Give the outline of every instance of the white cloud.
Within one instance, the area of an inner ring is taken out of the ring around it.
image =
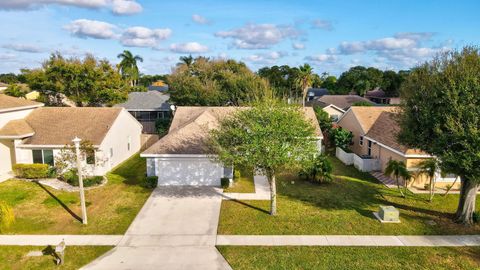
[[[318,19],[313,21],[312,22],[311,24],[312,28],[321,29],[329,31],[332,31],[333,29],[333,25],[331,21]]]
[[[26,44],[12,43],[10,44],[6,44],[2,45],[2,48],[9,49],[15,51],[22,52],[35,53],[39,53],[44,51],[44,49],[32,44]]]
[[[305,49],[305,45],[303,43],[299,43],[295,42],[293,44],[292,42],[292,47],[296,50],[301,50]]]
[[[204,53],[208,51],[208,47],[197,42],[186,42],[188,43],[172,44],[170,45],[170,49],[172,52],[179,53]]]
[[[27,10],[38,9],[48,5],[54,5],[52,4],[67,6],[71,6],[83,8],[99,9],[102,8],[110,9],[114,14],[121,15],[128,15],[138,13],[143,10],[142,6],[135,0],[0,0],[0,9],[7,10]]]
[[[192,17],[192,19],[195,23],[203,25],[212,23],[206,18],[202,16],[197,14],[193,14]]]
[[[232,46],[241,49],[263,49],[272,47],[287,38],[295,38],[300,35],[299,31],[293,27],[288,25],[260,24],[247,24],[245,26],[228,31],[221,31],[216,33],[215,36],[223,38],[229,38],[233,39]]]
[[[113,0],[112,3],[112,11],[114,14],[121,15],[128,15],[135,14],[139,13],[143,11],[143,9],[141,5],[135,1],[127,0]]]
[[[125,46],[132,47],[155,47],[158,45],[159,41],[167,39],[172,33],[171,29],[167,28],[152,29],[144,27],[136,26],[137,27],[132,27],[125,29],[120,39],[121,44]]]
[[[326,54],[317,54],[319,55],[307,56],[306,55],[305,60],[318,63],[322,63],[326,62],[330,63],[334,63],[338,61],[338,57],[336,55]]]
[[[78,19],[64,26],[63,28],[71,33],[71,34],[81,38],[89,38],[87,37],[98,39],[113,39],[119,37],[116,33],[117,27],[112,24],[100,21],[83,19]]]
[[[242,58],[245,62],[246,61],[256,64],[269,65],[274,64],[280,59],[288,55],[289,54],[285,52],[273,51],[272,52],[257,54],[253,54],[246,57]]]
[[[16,55],[11,53],[0,53],[0,60],[5,61],[10,61],[16,59]]]

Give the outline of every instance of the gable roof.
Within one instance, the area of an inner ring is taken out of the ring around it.
[[[43,106],[45,104],[37,102],[21,98],[12,97],[4,94],[0,94],[0,112],[5,112],[18,110],[34,108]]]
[[[0,129],[0,138],[4,138],[13,139],[29,137],[33,135],[35,133],[32,127],[23,119],[18,119],[16,120],[11,120]]]
[[[124,109],[120,108],[84,107],[43,107],[35,110],[28,115],[25,119],[29,126],[34,130],[35,134],[24,141],[24,145],[62,145],[71,144],[72,139],[78,136],[84,141],[88,141],[95,145],[100,145],[120,113]]]
[[[325,107],[331,104],[332,104],[344,110],[346,110],[350,107],[356,102],[366,102],[372,104],[372,105],[376,104],[367,99],[357,95],[325,95],[320,97],[319,97],[312,100],[307,103],[311,105],[316,106]]]
[[[170,111],[170,104],[168,103],[169,95],[158,91],[148,91],[146,92],[132,92],[128,94],[128,99],[125,103],[117,104],[116,103],[115,107],[123,107],[128,110],[137,111],[145,110],[158,111]]]
[[[365,134],[367,133],[377,120],[379,116],[380,116],[382,112],[393,112],[399,108],[391,106],[383,106],[379,107],[371,106],[352,106],[342,117],[338,122],[340,125],[340,123],[348,113],[354,114],[355,118]]]
[[[217,128],[220,121],[229,115],[237,111],[248,109],[248,107],[185,107],[179,106],[176,111],[167,135],[163,137],[148,149],[141,154],[144,155],[173,155],[178,154],[189,155],[202,155],[209,154],[207,147],[207,143],[209,130]],[[319,126],[313,108],[304,108],[306,118],[315,126],[315,132],[318,137],[323,138],[321,130]]]

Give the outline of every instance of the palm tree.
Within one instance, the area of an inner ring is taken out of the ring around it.
[[[176,65],[186,65],[188,69],[189,68],[190,68],[194,61],[194,57],[193,59],[192,55],[188,55],[190,56],[183,56],[179,58],[180,62]]]
[[[308,89],[312,84],[313,78],[313,69],[310,65],[306,64],[303,64],[305,65],[299,67],[298,77],[295,79],[295,83],[301,90],[302,88],[302,98],[303,96],[302,103],[303,107],[305,107],[305,102]]]
[[[402,197],[405,198],[405,194],[404,193],[400,187],[399,179],[403,177],[404,183],[404,188],[406,188],[407,180],[411,178],[412,176],[410,172],[408,171],[404,162],[390,159],[387,164],[387,166],[384,173],[390,176],[394,175],[397,185],[398,189]]]
[[[123,53],[119,54],[116,58],[122,59],[118,66],[123,77],[129,79],[131,87],[136,85],[139,78],[139,70],[137,65],[137,61],[142,62],[143,62],[143,58],[138,55],[134,55],[129,51],[124,49]]]
[[[440,169],[440,164],[437,159],[433,158],[429,158],[419,163],[418,166],[419,167],[418,174],[424,174],[428,177],[430,182],[429,186],[430,192],[429,201],[433,200],[434,193],[436,180],[436,172],[441,170]]]

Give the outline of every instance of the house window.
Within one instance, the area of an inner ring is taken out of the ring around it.
[[[368,154],[367,152],[368,156],[371,156],[371,153],[372,141],[368,140]]]
[[[359,139],[359,145],[363,145],[363,136],[360,136]]]
[[[86,163],[89,164],[95,164],[95,150],[93,149],[89,149],[87,150],[86,151]]]
[[[54,164],[53,150],[32,150],[33,163],[38,163],[47,164],[53,166]]]

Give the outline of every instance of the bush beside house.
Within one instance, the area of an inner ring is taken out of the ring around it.
[[[48,164],[14,164],[12,167],[14,173],[16,177],[30,179],[36,179],[47,178],[51,176],[51,172],[50,168]]]

